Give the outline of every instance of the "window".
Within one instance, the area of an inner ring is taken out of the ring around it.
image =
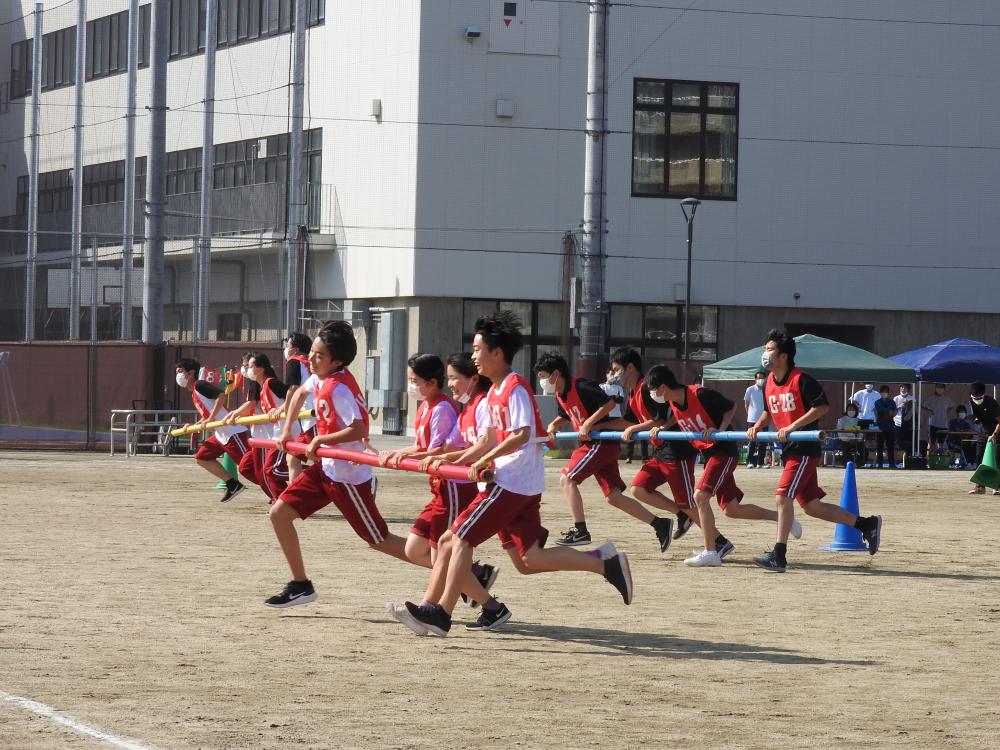
[[[739,84],[636,79],[634,85],[632,196],[697,197],[704,199],[736,199]]]
[[[88,22],[87,35],[86,73],[87,81],[127,71],[128,59],[128,10]],[[140,6],[138,36],[138,67],[147,67],[149,62],[150,26],[150,4]]]
[[[11,45],[11,70],[10,93],[11,99],[24,97],[31,93],[32,73],[32,40],[28,39]]]
[[[42,54],[42,90],[45,91],[73,84],[75,80],[75,26],[43,35]]]
[[[195,148],[167,153],[167,195],[173,195],[200,191],[202,152],[201,148]]]
[[[219,0],[218,35],[218,47],[225,47],[234,45],[260,38],[291,32],[293,24],[294,0]],[[325,0],[307,0],[307,26],[316,26],[325,22]]]
[[[39,174],[38,191],[38,213],[47,213],[70,210],[72,202],[72,185],[71,170],[67,169]],[[18,177],[17,184],[16,212],[19,216],[27,214],[29,187],[29,178],[26,174]]]
[[[633,305],[612,303],[610,307],[610,323],[609,348],[631,346],[640,351],[649,366],[659,361],[670,359],[679,360],[683,358],[684,324],[684,305]],[[689,356],[692,360],[715,361],[717,357],[718,308],[713,306],[692,305],[690,333],[691,339]]]
[[[117,161],[85,166],[83,170],[83,205],[87,206],[118,202],[124,201],[124,183],[125,161]],[[146,169],[146,157],[138,157],[135,163],[135,195],[141,197],[144,193],[144,189]]]
[[[213,184],[215,189],[230,188],[263,183],[285,183],[289,143],[289,134],[280,134],[259,139],[253,139],[217,145],[215,151]],[[303,165],[306,183],[318,183],[321,179],[322,129],[303,131]]]
[[[204,34],[205,0],[170,0],[169,7],[169,60],[196,54],[204,50]]]

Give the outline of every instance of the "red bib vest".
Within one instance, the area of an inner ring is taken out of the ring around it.
[[[568,416],[575,430],[579,430],[590,415],[587,410],[576,389],[578,378],[572,378],[569,382],[569,387],[564,399],[560,394],[555,395],[559,405]]]
[[[773,374],[769,374],[765,387],[765,397],[766,407],[771,416],[774,423],[779,429],[790,426],[793,422],[806,414],[808,410],[802,400],[799,384],[800,376],[804,373],[798,368],[793,368],[788,374],[783,385],[776,385]]]
[[[676,404],[671,402],[671,407],[680,430],[700,433],[707,429],[717,428],[718,426],[701,404],[697,394],[701,386],[686,385],[687,399],[686,408],[682,409]],[[714,441],[692,440],[691,444],[699,450],[706,450],[715,445]]]
[[[492,425],[496,429],[498,442],[502,442],[510,433],[509,403],[510,395],[518,385],[523,387],[530,399],[533,407],[535,420],[535,442],[548,442],[547,432],[542,422],[538,406],[528,382],[517,373],[512,372],[504,379],[499,388],[495,386],[489,390],[488,401]]]
[[[478,407],[483,399],[487,397],[487,392],[479,392],[465,405],[459,417],[459,428],[467,447],[473,445],[479,438],[476,414]]]
[[[429,401],[422,401],[418,407],[415,421],[416,443],[417,450],[422,452],[429,450],[431,435],[431,423],[434,411],[439,408],[454,410],[452,403],[440,394],[433,402]]]
[[[261,388],[260,399],[262,407],[262,411],[265,413],[284,404],[284,399],[279,398],[270,390],[270,386],[276,379],[272,377],[265,380]]]
[[[338,384],[343,384],[350,390],[360,411],[366,430],[369,426],[369,417],[364,396],[351,372],[345,367],[322,380],[317,388],[315,404],[318,434],[330,434],[348,426],[336,412],[332,399],[333,391]]]
[[[631,395],[628,403],[628,407],[630,411],[637,419],[640,423],[652,419],[651,415],[647,408],[643,397],[644,379],[640,378],[635,387]]]

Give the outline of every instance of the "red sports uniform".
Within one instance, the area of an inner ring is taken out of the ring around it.
[[[776,381],[773,374],[769,374],[765,387],[765,406],[778,430],[787,427],[807,413],[812,407],[826,404],[827,400],[822,388],[816,380],[800,369],[792,368],[781,384]],[[782,449],[783,469],[776,492],[780,496],[795,498],[799,505],[803,507],[811,501],[823,498],[827,494],[818,484],[817,470],[821,448],[819,443],[790,443],[785,444]],[[806,430],[818,429],[818,419],[812,423],[800,428]]]
[[[622,491],[627,487],[621,478],[618,463],[621,450],[618,441],[584,441],[574,451],[561,473],[578,485],[590,476],[595,477],[605,496],[614,491]],[[556,395],[559,416],[570,421],[574,429],[579,431],[587,419],[611,399],[594,382],[579,378],[570,378],[565,393]]]
[[[214,460],[226,453],[238,466],[249,447],[246,440],[247,427],[240,425],[215,429],[213,434],[201,444],[193,457],[197,460]],[[207,381],[198,379],[191,393],[193,404],[201,419],[204,420],[209,418],[218,399],[224,397],[224,392]],[[216,419],[222,419],[230,412],[222,406],[216,415]]]
[[[291,507],[304,519],[331,503],[342,513],[357,535],[370,544],[383,542],[388,534],[388,527],[375,504],[375,484],[370,467],[336,459],[324,458],[299,474],[281,495],[279,499]],[[369,421],[364,397],[351,373],[345,368],[322,380],[315,395],[318,435],[324,435],[339,432],[358,420],[362,420],[367,431]],[[345,449],[364,450],[363,440],[340,444]]]
[[[287,387],[308,387],[312,392],[313,384],[318,390],[318,382],[312,375],[308,357],[301,355],[294,355],[286,360],[284,382]],[[312,418],[298,419],[299,425],[299,433],[294,442],[310,443],[316,434],[315,424],[316,420]],[[302,410],[311,410],[315,408],[313,392],[302,404]]]
[[[432,476],[428,481],[433,496],[415,520],[410,530],[413,534],[427,539],[432,547],[436,548],[440,537],[477,495],[477,487],[474,482],[466,481],[445,480]],[[445,445],[458,424],[459,418],[451,401],[440,394],[434,401],[421,401],[417,411],[415,423],[417,451],[424,452]],[[467,410],[475,411],[475,404],[470,404]]]
[[[740,502],[744,495],[735,482],[733,474],[738,461],[738,449],[735,443],[719,443],[702,440],[692,440],[691,444],[697,449],[705,452],[706,466],[696,489],[711,492],[723,509],[731,502]],[[671,407],[679,427],[682,431],[699,432],[720,427],[724,415],[734,404],[717,392],[690,384],[686,389],[686,397],[684,406],[671,402]]]
[[[653,441],[654,451],[650,459],[646,461],[633,479],[632,486],[654,491],[665,483],[669,486],[673,501],[679,508],[693,508],[694,470],[696,451],[688,441]],[[661,421],[668,421],[671,413],[666,404],[658,404],[649,397],[648,389],[644,387],[644,381],[641,377],[629,401],[628,409],[636,423],[647,421],[654,418]]]

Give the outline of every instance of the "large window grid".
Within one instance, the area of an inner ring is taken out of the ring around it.
[[[75,84],[75,62],[76,32],[75,27],[71,27],[43,35],[42,54],[42,91],[46,91]]]
[[[648,366],[662,360],[679,360],[683,358],[684,327],[684,305],[636,305],[611,303],[608,342],[611,349],[621,346],[631,346],[639,350]],[[700,361],[716,361],[718,349],[718,306],[691,305],[690,346],[690,359]]]
[[[88,206],[119,202],[124,201],[125,174],[125,164],[124,160],[84,166],[83,171],[84,184],[83,189],[83,205]],[[145,191],[146,157],[138,157],[135,162],[135,196],[143,196]]]
[[[39,213],[46,213],[65,210],[70,210],[72,203],[72,170],[66,169],[39,174],[38,193],[38,207]],[[16,213],[22,215],[27,213],[29,185],[29,178],[26,174],[18,177],[17,184]]]
[[[87,81],[120,73],[127,71],[128,37],[128,11],[123,11],[112,15],[90,21],[87,25],[87,48],[86,73]],[[140,6],[138,33],[138,64],[140,68],[148,67],[149,61],[150,27],[150,4]]]
[[[13,99],[25,97],[31,93],[32,81],[32,39],[15,42],[11,47],[10,98]]]
[[[632,195],[681,198],[693,196],[703,199],[735,200],[737,183],[738,114],[739,84],[645,79],[634,79]]]

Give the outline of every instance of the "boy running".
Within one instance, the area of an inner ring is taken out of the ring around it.
[[[785,572],[787,565],[786,555],[788,538],[794,518],[793,497],[809,516],[859,529],[868,545],[870,555],[875,555],[879,548],[882,519],[879,515],[860,517],[836,505],[820,501],[827,493],[818,485],[817,470],[821,448],[820,442],[787,442],[787,436],[792,431],[818,429],[819,421],[829,410],[829,403],[821,386],[813,377],[795,367],[796,341],[785,332],[773,329],[767,335],[762,356],[762,366],[770,372],[765,387],[765,410],[755,424],[748,429],[748,438],[753,441],[770,419],[778,429],[778,436],[782,445],[783,469],[776,493],[778,516],[777,539],[773,549],[765,555],[752,558],[757,565],[770,572]]]

